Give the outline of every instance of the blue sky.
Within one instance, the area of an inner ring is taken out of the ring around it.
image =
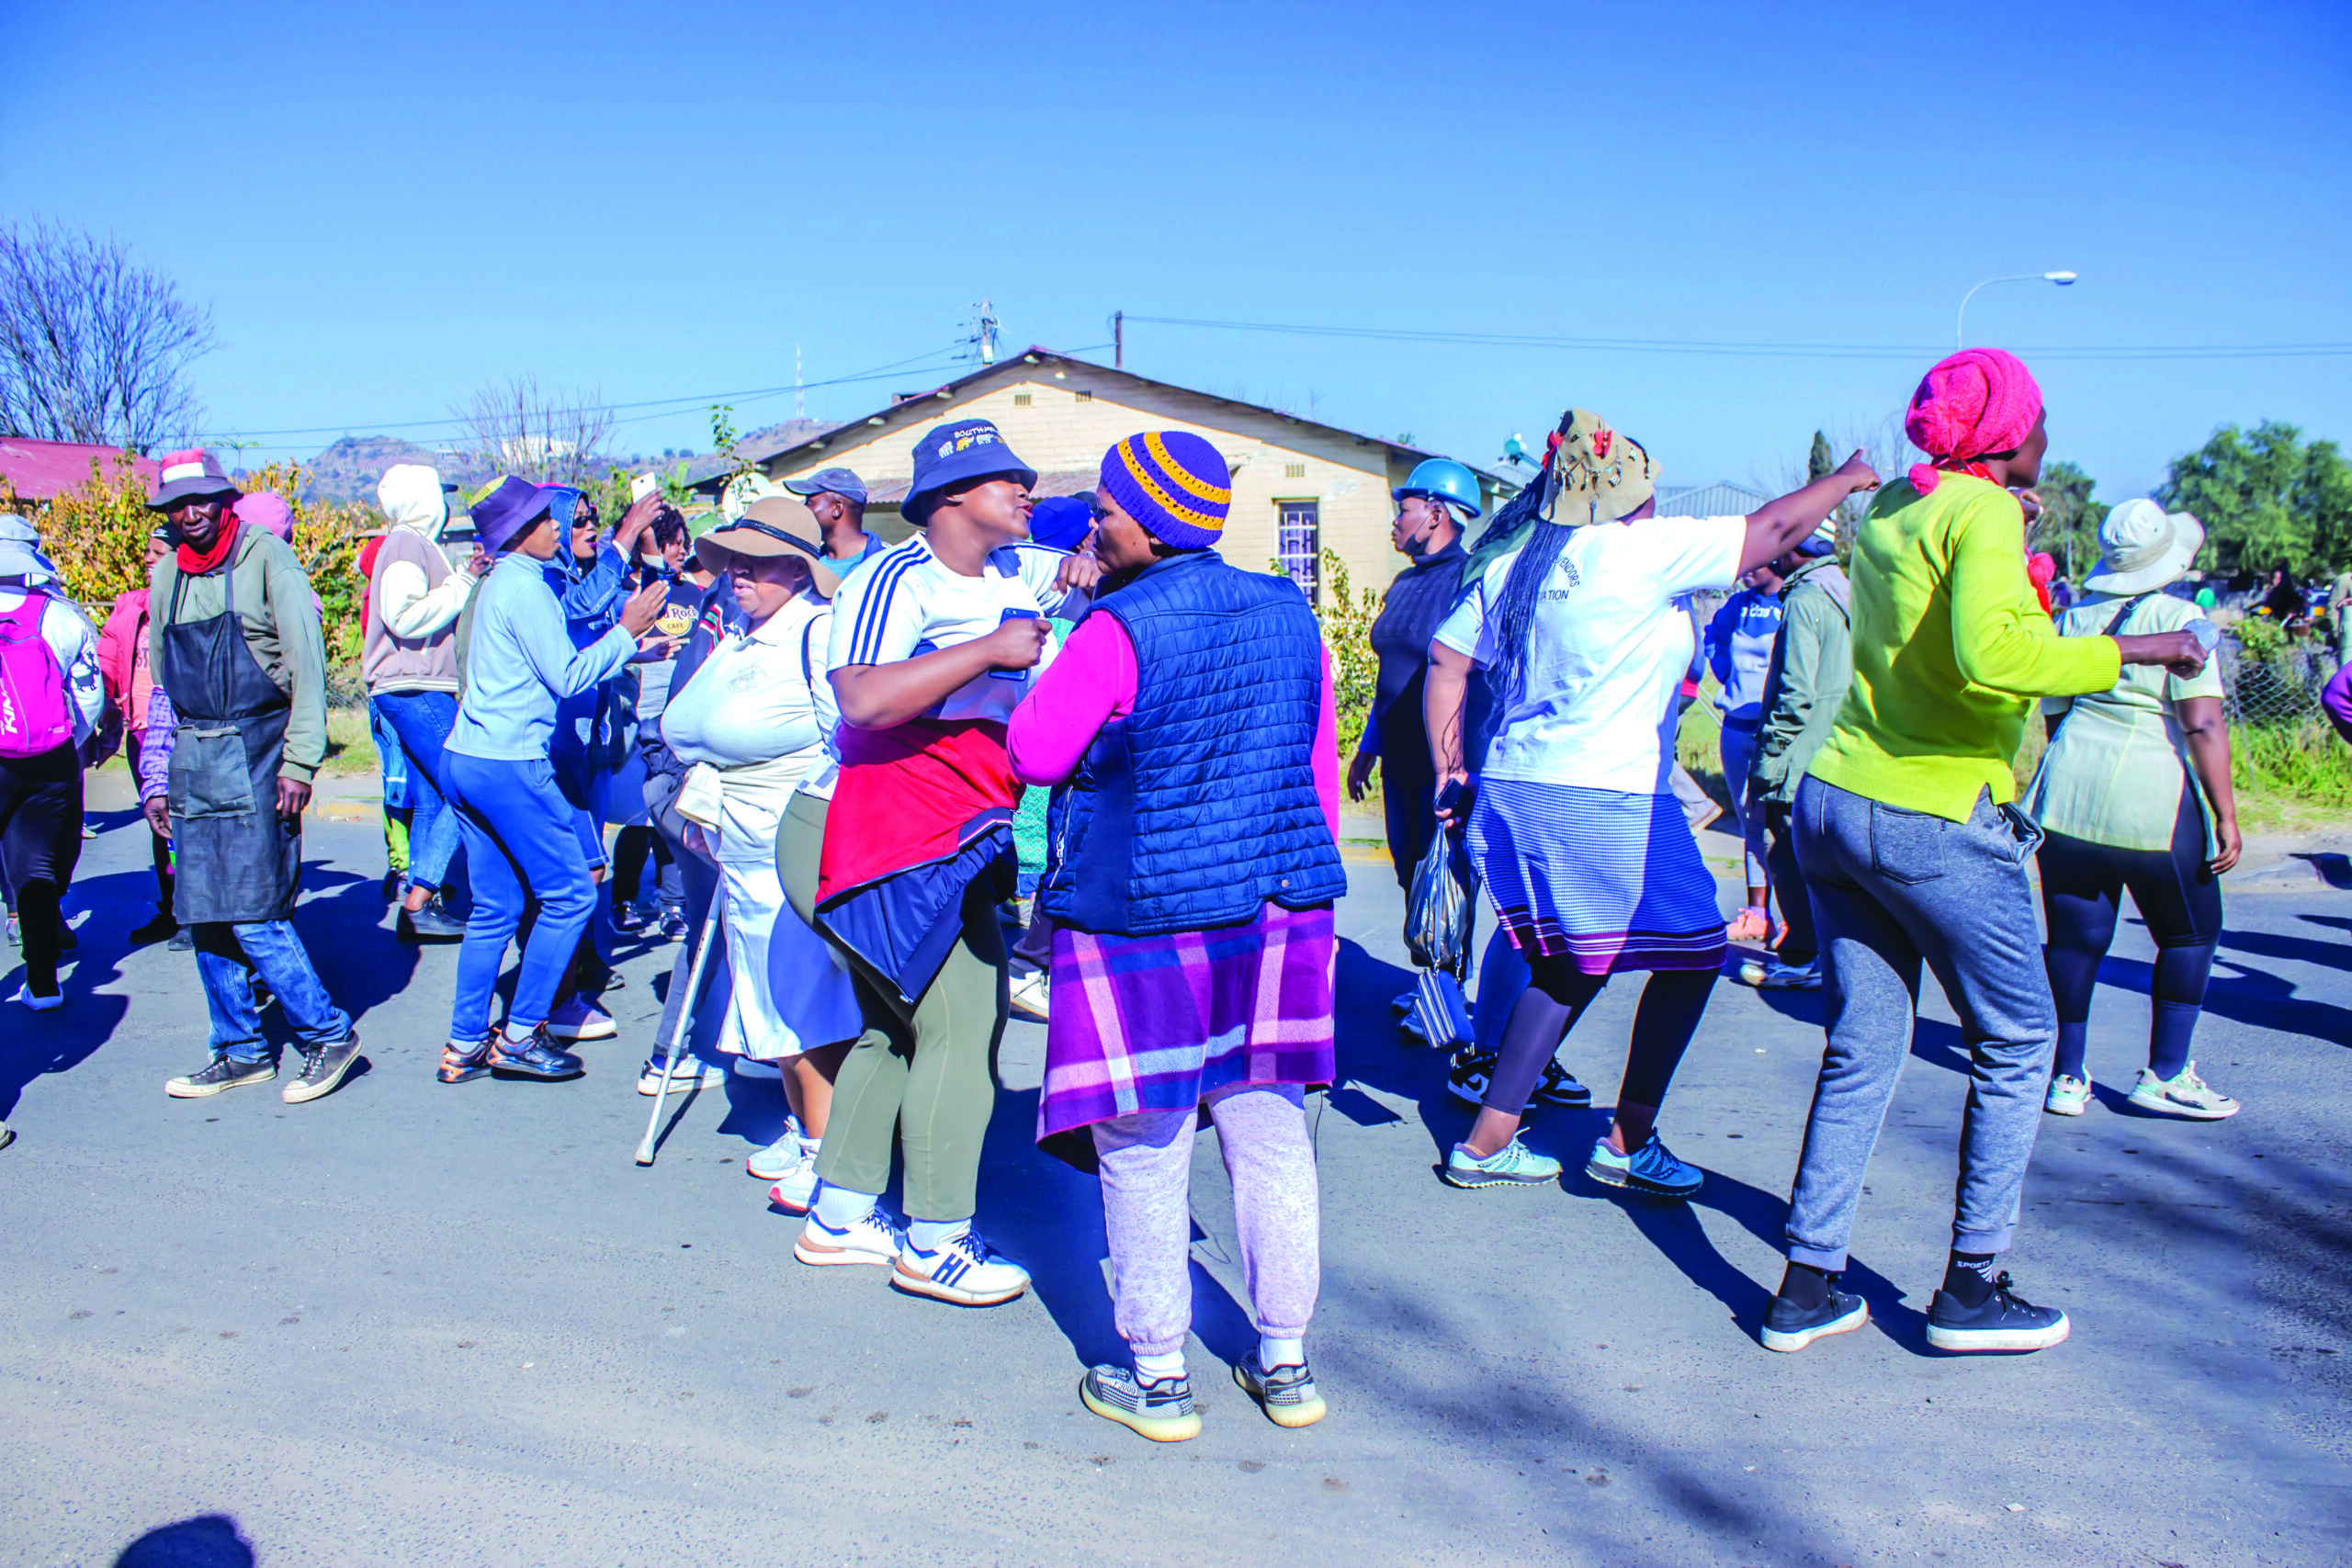
[[[790,383],[796,342],[812,382],[910,359],[944,368],[809,391],[810,414],[843,417],[951,373],[944,353],[985,294],[1013,344],[1101,344],[1108,314],[1584,338],[1864,345],[1888,358],[1446,345],[1132,326],[1132,368],[1491,461],[1513,431],[1536,438],[1568,404],[1597,408],[1649,445],[1675,480],[1773,478],[1818,427],[1858,430],[1898,409],[1979,278],[2073,267],[2080,285],[2004,284],[1976,296],[1969,336],[2026,353],[2050,402],[2053,454],[2083,463],[2110,498],[2142,492],[2220,423],[2275,417],[2352,443],[2352,357],[2036,360],[2036,348],[2352,343],[2352,6],[2048,3],[2007,12],[1898,6],[1349,5],[829,6],[673,4],[141,5],[11,6],[11,111],[0,122],[0,209],[113,233],[214,310],[222,347],[197,370],[210,431],[273,433],[265,450],[307,456],[336,435],[447,418],[478,387],[518,371],[627,402]],[[706,445],[699,408],[623,425],[623,447]],[[744,428],[789,414],[790,393],[741,403]]]

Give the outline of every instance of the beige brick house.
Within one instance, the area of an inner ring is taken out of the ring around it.
[[[898,511],[911,478],[913,444],[922,432],[946,420],[982,416],[996,423],[1017,456],[1038,470],[1040,496],[1092,489],[1103,452],[1120,438],[1146,429],[1182,429],[1212,442],[1234,469],[1233,501],[1221,552],[1235,566],[1263,570],[1281,560],[1294,577],[1314,583],[1322,549],[1337,551],[1356,588],[1384,586],[1404,562],[1389,547],[1390,491],[1428,452],[1283,412],[1193,390],[1033,347],[931,390],[900,395],[890,405],[757,457],[765,482],[729,497],[730,509],[786,480],[838,465],[855,470],[873,491],[866,525],[893,541],[911,531]],[[1505,478],[1476,469],[1489,506],[1517,487]]]

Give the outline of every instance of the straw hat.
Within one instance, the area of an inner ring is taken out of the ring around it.
[[[1596,412],[1575,408],[1565,416],[1540,513],[1544,520],[1571,525],[1615,521],[1635,511],[1654,495],[1660,468],[1639,444],[1611,429]]]
[[[706,532],[695,543],[695,557],[702,566],[712,571],[729,570],[734,557],[763,558],[795,556],[807,563],[819,595],[830,598],[842,581],[836,567],[822,557],[823,536],[819,524],[805,503],[786,496],[770,496],[752,503],[739,519]]]

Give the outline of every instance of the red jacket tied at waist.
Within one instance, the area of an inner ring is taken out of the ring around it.
[[[1004,724],[987,720],[947,721],[918,719],[886,729],[868,730],[843,723],[836,732],[842,770],[828,814],[817,903],[905,870],[952,856],[977,834],[1006,820],[1021,792],[1007,756]]]

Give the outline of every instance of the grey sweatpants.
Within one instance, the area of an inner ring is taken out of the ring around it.
[[[1239,1086],[1211,1095],[1206,1100],[1231,1185],[1245,1279],[1255,1325],[1268,1338],[1303,1338],[1319,1291],[1319,1206],[1315,1163],[1298,1087]],[[1198,1111],[1136,1112],[1092,1124],[1100,1167],[1117,1330],[1136,1355],[1181,1352],[1192,1322],[1190,1174]]]
[[[1795,800],[1797,844],[1823,952],[1826,1043],[1793,1189],[1786,1232],[1790,1260],[1832,1272],[1842,1269],[1867,1167],[1910,1046],[1923,959],[1960,1017],[1970,1066],[1951,1245],[1956,1251],[1997,1254],[2010,1246],[2027,1166],[2037,1136],[2056,1032],[2026,866],[2041,833],[1981,794],[1967,823],[1891,807],[1807,776]]]

